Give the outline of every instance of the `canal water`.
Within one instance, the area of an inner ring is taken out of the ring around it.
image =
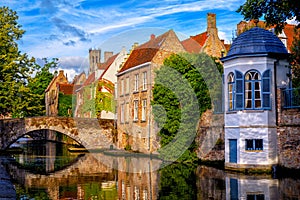
[[[135,199],[184,199],[191,199],[206,200],[210,199],[243,200],[263,200],[288,199],[293,200],[300,199],[300,179],[288,177],[273,178],[269,175],[245,175],[232,173],[216,168],[202,165],[182,164],[173,163],[158,170],[152,170],[157,163],[154,159],[147,163],[143,158],[136,158],[132,159],[126,155],[116,155],[113,160],[102,152],[87,152],[77,153],[71,152],[67,145],[53,142],[33,141],[22,144],[23,152],[16,152],[0,157],[0,199],[63,199],[67,200],[76,199],[106,199],[110,200],[121,199],[126,199],[130,200]],[[148,167],[147,169],[139,168],[135,171],[129,170],[143,164]]]

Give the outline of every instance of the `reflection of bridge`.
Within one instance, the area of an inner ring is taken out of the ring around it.
[[[11,144],[24,135],[32,131],[45,129],[57,131],[66,135],[77,141],[88,149],[95,149],[108,148],[115,142],[114,133],[115,133],[114,120],[102,119],[97,119],[58,117],[32,117],[34,118],[14,119],[8,119],[0,120],[0,150],[4,150]]]
[[[5,166],[9,169],[8,171],[11,178],[27,188],[45,188],[49,195],[50,199],[59,199],[59,188],[63,186],[74,185],[79,185],[86,183],[88,180],[93,181],[102,182],[113,181],[117,181],[117,172],[111,169],[114,166],[107,166],[100,162],[91,154],[86,154],[86,155],[78,159],[78,161],[70,166],[62,170],[52,173],[48,175],[34,174],[29,172],[24,169],[17,168],[17,166],[6,161]]]

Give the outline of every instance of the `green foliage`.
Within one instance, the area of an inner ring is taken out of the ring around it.
[[[45,91],[49,84],[53,78],[53,75],[49,70],[56,67],[58,59],[53,59],[50,63],[45,57],[43,60],[46,64],[43,66],[36,65],[36,73],[34,77],[29,79],[28,86],[30,88],[30,92],[32,96],[32,98],[30,102],[31,108],[30,112],[26,113],[26,116],[41,116],[45,115],[46,111],[45,104]]]
[[[30,104],[31,98],[30,88],[27,86],[28,80],[33,72],[35,67],[33,58],[30,59],[26,54],[22,54],[18,49],[17,41],[20,40],[25,31],[21,29],[21,25],[19,25],[17,21],[18,19],[17,13],[13,11],[7,7],[0,7],[0,83],[0,115],[11,115],[14,117],[23,117],[28,112],[33,109]]]
[[[196,147],[195,142],[193,142],[196,132],[198,121],[202,113],[208,109],[212,108],[211,98],[215,102],[221,99],[222,91],[222,82],[220,74],[222,70],[222,65],[219,63],[214,61],[205,54],[186,54],[176,55],[174,54],[164,61],[164,65],[156,73],[155,83],[153,91],[153,102],[152,100],[154,118],[160,128],[161,128],[159,134],[161,138],[161,143],[162,149],[159,150],[164,159],[171,160],[180,156],[180,161],[195,160],[196,154],[193,152]],[[188,151],[183,150],[188,146]],[[217,106],[212,107],[217,108]]]
[[[93,83],[89,85],[84,87],[83,90],[83,102],[84,102],[81,108],[81,114],[83,117],[85,113],[91,112],[91,117],[96,117],[95,108],[95,92],[96,88],[95,83]]]
[[[157,198],[163,200],[188,199],[197,199],[196,177],[197,177],[195,173],[196,167],[196,165],[190,164],[174,163],[165,167],[160,170],[159,198]]]
[[[66,95],[60,92],[59,94],[58,107],[58,116],[60,116],[71,117],[72,115],[72,101],[73,95]]]
[[[274,30],[278,33],[280,33],[283,28],[285,24],[287,19],[291,19],[295,16],[297,21],[300,21],[300,17],[299,0],[282,0],[278,1],[260,0],[248,0],[236,11],[243,15],[245,20],[258,19],[262,17],[266,20],[267,26],[274,25],[276,26]]]
[[[18,18],[17,13],[6,7],[0,7],[0,115],[16,117],[36,116],[45,114],[44,91],[54,76],[49,71],[50,67],[55,67],[57,63],[57,59],[53,59],[51,63],[46,60],[48,59],[44,59],[45,63],[46,63],[44,67],[37,65],[34,58],[28,58],[27,54],[23,54],[19,51],[17,41],[21,39],[25,31],[21,29],[21,25],[17,23]],[[33,77],[34,72],[35,76]]]
[[[114,86],[112,83],[108,82],[100,81],[97,86],[96,95],[95,108],[97,117],[101,117],[101,112],[104,111],[115,113],[115,108],[116,102],[115,104],[113,92],[114,90]],[[111,92],[103,91],[102,91],[102,88],[106,88],[106,89]]]
[[[291,58],[290,62],[292,67],[293,73],[293,77],[292,81],[294,89],[295,88],[300,88],[300,32],[299,34],[300,30],[298,29],[293,30],[295,31],[294,35],[295,35],[291,49],[291,55],[290,53]]]

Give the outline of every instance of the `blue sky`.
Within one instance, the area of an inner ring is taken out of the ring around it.
[[[219,32],[219,37],[229,43],[237,24],[244,18],[240,14],[235,12],[239,6],[246,2],[242,0],[150,0],[146,1],[140,0],[119,1],[113,0],[108,1],[106,0],[0,0],[0,6],[7,6],[16,11],[19,17],[19,23],[26,32],[19,44],[20,50],[36,58],[51,58],[55,57],[60,59],[60,68],[64,69],[71,77],[85,69],[87,65],[88,48],[101,48],[102,52],[107,51],[114,51],[115,54],[124,46],[128,51],[134,42],[142,43],[147,41],[152,33],[158,35],[172,28],[181,39],[206,31],[206,16],[208,12],[217,13],[217,25]]]

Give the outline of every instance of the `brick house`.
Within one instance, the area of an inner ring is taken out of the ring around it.
[[[117,122],[118,130],[118,147],[122,148],[126,147],[136,151],[145,152],[145,153],[154,152],[159,148],[159,141],[157,136],[157,132],[154,120],[152,114],[151,102],[152,96],[152,89],[154,85],[154,78],[155,74],[154,70],[158,69],[162,66],[164,59],[168,57],[173,53],[185,52],[185,50],[178,38],[173,30],[170,30],[165,33],[157,37],[152,34],[149,41],[139,46],[135,45],[131,51],[130,55],[117,74],[118,91],[117,98],[117,108],[118,118]]]
[[[67,79],[68,78],[64,75],[64,71],[62,70],[60,70],[57,76],[56,74],[53,78],[45,91],[45,97],[46,115],[49,116],[57,116],[58,114],[58,107],[59,93],[61,92],[64,94],[73,94],[73,88],[74,84],[70,84]]]
[[[216,24],[216,14],[212,13],[208,13],[207,16],[207,29],[205,32],[198,34],[187,39],[182,41],[182,44],[186,50],[187,51],[191,53],[201,53],[199,52],[205,53],[211,56],[218,57],[222,57],[226,54],[230,47],[230,45],[224,43],[224,40],[220,40],[218,36],[218,30]]]

